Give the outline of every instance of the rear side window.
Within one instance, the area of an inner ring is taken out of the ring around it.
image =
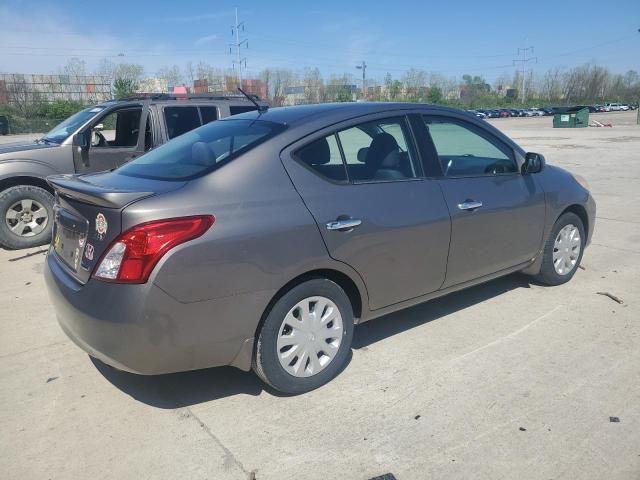
[[[404,117],[393,117],[359,124],[315,141],[299,150],[296,154],[297,159],[324,177],[336,181],[366,182],[406,180],[418,177],[416,157],[411,144],[407,122]]]
[[[230,111],[230,115],[234,115],[257,110],[258,109],[254,106],[231,106],[229,107]]]
[[[209,172],[256,147],[261,143],[283,131],[286,127],[280,124],[265,121],[245,120],[228,120],[214,122],[184,134],[174,140],[170,141],[126,164],[116,170],[117,173],[129,176],[161,180],[187,180],[199,177]]]
[[[297,156],[298,160],[326,178],[338,182],[345,182],[348,180],[345,166],[343,162],[335,134],[330,136],[319,139],[305,146],[297,152]]]
[[[218,119],[217,108],[213,106],[200,106],[200,111],[203,125],[209,123]]]
[[[201,126],[198,110],[196,107],[186,107],[165,107],[164,110],[168,138],[170,139],[174,138]]]

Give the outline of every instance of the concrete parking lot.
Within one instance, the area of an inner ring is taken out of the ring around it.
[[[326,387],[298,397],[283,397],[264,387],[253,374],[225,368],[154,377],[141,377],[116,371],[92,360],[61,333],[47,297],[42,276],[45,248],[22,251],[0,251],[0,477],[12,479],[121,479],[125,478],[264,479],[367,479],[389,473],[399,480],[431,478],[504,479],[640,479],[640,126],[635,125],[635,111],[596,115],[600,122],[611,122],[614,128],[551,129],[551,117],[500,119],[490,121],[527,149],[543,153],[550,162],[586,177],[599,206],[594,238],[572,283],[552,288],[536,285],[523,275],[513,275],[357,326],[352,358],[346,370]],[[600,293],[608,293],[622,300],[621,304]]]

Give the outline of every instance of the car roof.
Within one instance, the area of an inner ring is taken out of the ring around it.
[[[460,113],[462,110],[428,104],[389,102],[345,102],[343,103],[335,103],[315,104],[270,108],[266,111],[261,112],[253,111],[228,117],[221,121],[230,121],[242,119],[249,120],[261,120],[290,125],[294,123],[298,125],[313,121],[324,120],[332,120],[336,122],[362,115],[388,111],[411,110],[426,108]]]

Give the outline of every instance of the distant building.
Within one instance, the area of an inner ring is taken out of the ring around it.
[[[268,95],[267,88],[264,82],[260,79],[242,79],[242,88],[246,93],[256,95],[261,99],[267,99]]]

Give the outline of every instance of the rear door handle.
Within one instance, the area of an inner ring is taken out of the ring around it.
[[[327,230],[334,231],[345,231],[350,230],[360,225],[363,222],[359,219],[344,219],[328,222],[326,225]]]
[[[458,204],[458,208],[461,210],[469,211],[477,209],[483,206],[483,203],[480,201],[469,200],[465,200],[464,202]]]

